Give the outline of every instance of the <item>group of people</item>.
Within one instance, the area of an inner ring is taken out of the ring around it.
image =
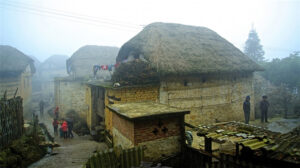
[[[57,136],[58,135],[58,131],[59,129],[60,137],[65,139],[69,138],[73,138],[74,137],[72,132],[73,128],[73,119],[63,119],[59,120],[59,109],[57,106],[54,111],[54,118],[52,123],[54,130],[55,135]],[[60,125],[60,127],[58,130],[58,126]]]
[[[262,96],[262,99],[260,103],[261,118],[261,122],[264,123],[264,122],[268,123],[268,109],[270,104],[269,103],[267,99],[267,96],[263,95],[265,96]],[[243,107],[245,119],[245,123],[248,124],[249,124],[250,114],[250,96],[247,96],[246,99],[243,104]]]

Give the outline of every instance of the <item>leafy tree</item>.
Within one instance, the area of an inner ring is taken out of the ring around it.
[[[248,56],[253,60],[256,62],[260,62],[259,63],[264,61],[264,57],[263,57],[265,53],[261,44],[260,45],[260,40],[257,33],[253,28],[249,33],[248,38],[245,43],[244,53]]]
[[[269,80],[270,81],[277,86],[279,86],[283,84],[286,84],[288,88],[293,89],[297,88],[299,91],[300,85],[300,80],[299,76],[300,72],[300,52],[295,52],[291,54],[289,55],[291,56],[281,59],[277,59],[279,58],[274,59],[270,62],[264,63],[263,65],[266,71],[262,72],[262,76]]]

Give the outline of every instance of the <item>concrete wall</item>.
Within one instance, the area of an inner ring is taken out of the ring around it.
[[[86,88],[84,82],[84,81],[75,80],[71,80],[62,78],[57,78],[59,79],[55,79],[55,106],[58,106],[60,109],[60,117],[64,117],[66,113],[70,110],[74,110],[79,114],[82,119],[86,120],[86,115],[88,110],[88,106],[86,104],[85,96],[86,92]]]
[[[254,119],[254,94],[252,81],[253,77],[252,73],[247,74],[231,75],[216,75],[192,77],[171,77],[165,78],[161,81],[160,94],[160,102],[172,106],[191,110],[191,114],[187,115],[184,121],[195,125],[213,123],[217,121],[226,121],[237,120],[244,121],[243,102],[248,94],[251,96],[251,119]]]

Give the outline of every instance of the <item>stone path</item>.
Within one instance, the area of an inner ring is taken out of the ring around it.
[[[54,135],[52,124],[52,118],[46,113],[43,120],[41,118],[40,122],[44,123],[46,126],[50,134],[54,137],[54,141],[56,141],[60,146],[61,147],[54,148],[52,154],[53,155],[48,155],[43,158],[37,162],[29,166],[29,168],[65,168],[81,168],[88,158],[92,155],[94,151],[107,149],[107,146],[103,143],[99,143],[95,141],[91,140],[91,136],[77,136],[74,132],[74,138],[72,139],[64,139]]]

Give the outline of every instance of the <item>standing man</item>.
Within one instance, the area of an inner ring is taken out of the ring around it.
[[[54,133],[56,137],[58,134],[58,130],[57,132],[58,128],[58,124],[59,124],[57,120],[58,119],[54,119],[52,123],[54,129]]]
[[[72,132],[73,126],[73,120],[74,119],[70,118],[67,120],[68,130],[68,136],[69,138],[73,138],[74,137]]]
[[[250,114],[250,96],[247,96],[243,104],[243,107],[245,119],[245,123],[248,124],[249,124]]]
[[[44,107],[44,103],[42,99],[39,104],[40,110],[40,115],[43,119]]]
[[[267,115],[268,111],[269,103],[267,100],[267,96],[263,95],[265,96],[262,96],[262,101],[260,103],[261,117],[261,121],[262,123],[265,122],[267,123],[268,122]]]
[[[59,107],[57,106],[54,111],[54,118],[58,120],[59,116]]]

